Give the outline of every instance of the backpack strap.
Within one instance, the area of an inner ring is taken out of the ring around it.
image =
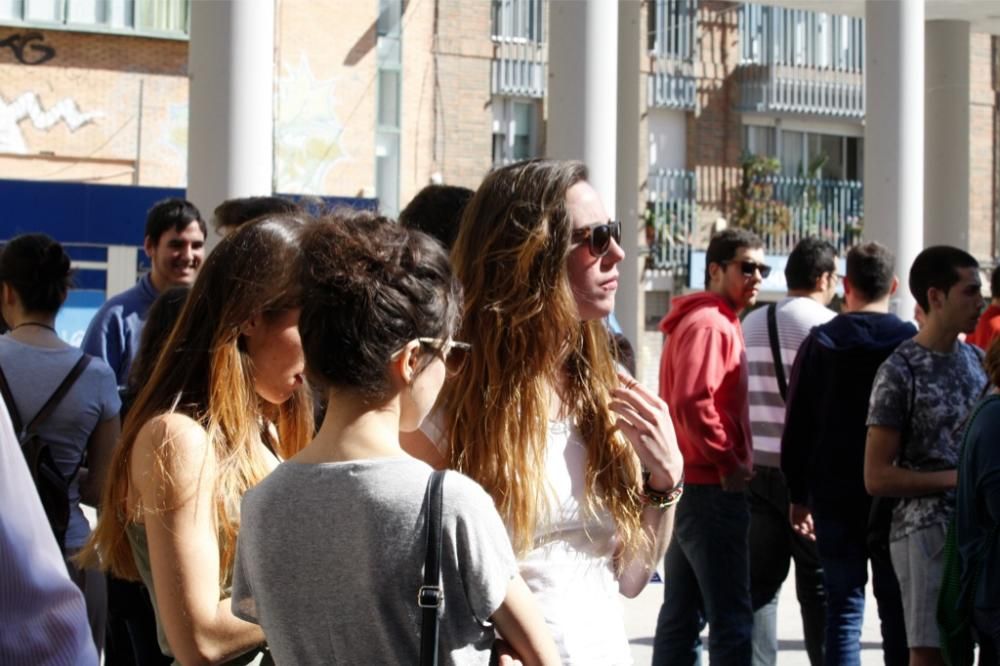
[[[45,421],[58,406],[75,382],[89,364],[91,358],[88,354],[83,353],[80,358],[32,420],[24,428],[24,432],[33,432],[41,423]]]
[[[0,394],[2,394],[3,399],[7,406],[9,414],[11,418],[15,433],[19,440],[23,433],[23,425],[12,394],[9,385],[1,366],[0,368]]]
[[[767,313],[768,335],[770,343],[775,374],[779,389],[780,395],[783,401],[787,401],[787,393],[788,387],[781,352],[776,316],[777,303],[768,304]]]

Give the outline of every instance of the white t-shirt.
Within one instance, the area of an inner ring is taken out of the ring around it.
[[[612,517],[606,510],[591,516],[585,507],[586,449],[576,426],[570,421],[550,421],[547,436],[546,475],[550,490],[549,517],[541,517],[535,535],[535,547],[518,563],[521,575],[535,595],[565,665],[613,666],[633,663],[624,624],[624,612],[613,565],[616,536]],[[446,442],[440,423],[440,413],[436,412],[422,424],[421,429],[442,452]]]

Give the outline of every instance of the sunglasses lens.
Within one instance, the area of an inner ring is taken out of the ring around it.
[[[464,367],[466,362],[468,349],[456,346],[452,346],[447,352],[445,360],[447,372],[453,375],[460,373]]]
[[[610,226],[605,224],[593,226],[590,237],[592,254],[598,257],[603,256],[609,251],[612,234]]]
[[[767,279],[771,272],[771,267],[766,265],[758,265],[761,275],[762,279]]]

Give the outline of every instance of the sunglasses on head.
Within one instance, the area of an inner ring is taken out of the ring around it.
[[[573,229],[571,239],[574,244],[589,242],[589,250],[592,256],[596,258],[602,257],[607,254],[610,249],[612,239],[620,245],[621,239],[621,222],[609,220],[605,222],[595,223],[581,228]]]
[[[759,263],[749,260],[742,261],[724,261],[719,263],[724,268],[729,264],[736,264],[740,266],[741,274],[747,278],[752,278],[755,272],[759,271],[762,279],[767,279],[772,271],[772,267],[763,263]]]

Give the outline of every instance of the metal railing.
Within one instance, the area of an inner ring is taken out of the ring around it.
[[[771,190],[768,200],[753,202],[757,209],[755,231],[761,236],[768,254],[788,255],[801,238],[816,236],[832,243],[842,256],[860,238],[863,221],[863,184],[859,181],[845,181],[782,177],[766,177],[760,182]]]
[[[694,172],[682,170],[661,170],[649,173],[649,200],[647,206],[646,239],[649,254],[648,266],[653,269],[686,272],[689,266],[696,216],[696,181]]]
[[[696,90],[693,64],[696,46],[697,11],[698,0],[651,0],[648,7],[648,46],[651,59],[651,69],[648,82],[648,97],[650,106],[664,108],[694,109],[696,104]]]
[[[864,21],[860,18],[744,3],[739,11],[741,101],[740,108],[746,111],[781,111],[862,118],[865,110],[864,89]]]
[[[543,23],[546,7],[545,0],[493,0],[492,38],[494,45],[494,56],[491,62],[491,90],[493,94],[538,98],[545,97],[546,67],[545,44],[543,37]]]

